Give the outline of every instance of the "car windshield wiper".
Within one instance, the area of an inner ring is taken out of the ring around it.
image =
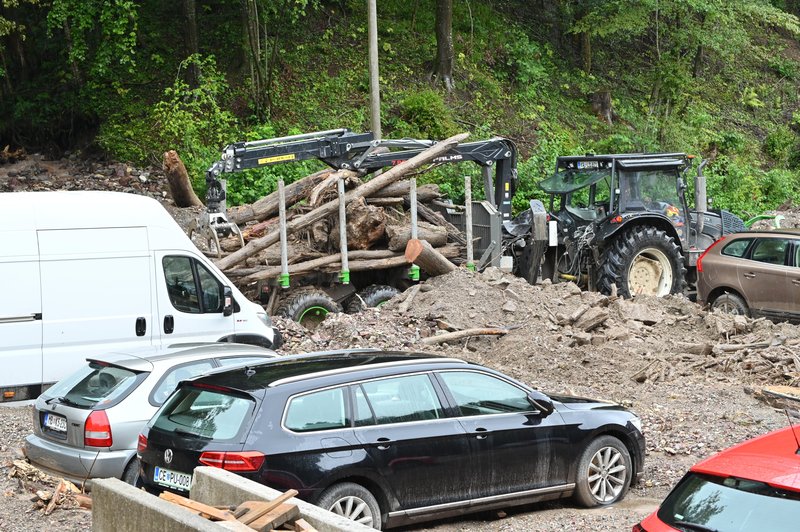
[[[80,404],[70,399],[65,396],[56,396],[46,399],[44,404],[50,405],[54,401],[58,401],[59,404],[63,404],[69,406],[81,406]]]
[[[684,521],[674,521],[670,526],[675,526],[690,530],[694,530],[702,532],[720,532],[715,528],[709,527],[702,524],[693,523]]]
[[[206,439],[208,440],[213,439],[209,436],[206,436],[199,434],[180,429],[176,428],[177,429],[173,429],[173,432],[179,435],[183,436],[187,436],[195,438]]]

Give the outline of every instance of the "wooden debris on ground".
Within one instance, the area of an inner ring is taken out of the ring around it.
[[[59,508],[66,508],[71,509],[78,508],[91,509],[91,498],[81,492],[77,486],[66,479],[53,477],[40,470],[25,460],[12,460],[12,468],[8,476],[18,478],[21,486],[33,493],[31,500],[36,508],[40,509],[45,515],[49,515]],[[49,487],[55,485],[55,490]]]
[[[239,531],[256,530],[266,532],[277,530],[292,530],[300,532],[317,532],[310,524],[300,517],[300,512],[297,505],[286,502],[299,493],[295,490],[288,490],[272,501],[245,501],[234,507],[216,507],[208,505],[168,492],[161,493],[160,498],[181,506],[186,509],[204,518],[217,522],[226,529]]]

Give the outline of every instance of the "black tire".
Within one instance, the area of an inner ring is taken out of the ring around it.
[[[584,451],[578,463],[576,483],[575,500],[584,507],[607,506],[622,500],[625,496],[630,486],[633,472],[630,455],[625,445],[614,436],[599,436],[591,442]]]
[[[328,314],[341,312],[341,306],[324,292],[320,290],[312,289],[314,290],[303,290],[292,293],[283,301],[277,310],[278,314],[299,323],[309,329],[313,329],[319,325],[325,318]]]
[[[398,289],[387,285],[370,285],[351,299],[347,305],[346,310],[347,313],[357,313],[362,311],[366,308],[377,307],[389,300],[401,292]]]
[[[716,311],[734,315],[742,315],[750,318],[750,313],[749,308],[745,300],[736,294],[730,293],[723,293],[715,299],[711,305],[711,308]]]
[[[370,491],[358,484],[350,482],[344,482],[332,486],[325,490],[320,497],[317,505],[336,514],[372,527],[377,530],[381,530],[382,524],[381,510],[376,498]]]
[[[620,296],[628,298],[640,294],[661,296],[682,293],[686,284],[686,270],[680,248],[676,243],[665,231],[649,226],[638,226],[626,230],[616,236],[604,252],[601,262],[597,286],[602,293],[610,294],[614,284]],[[653,263],[660,265],[660,275],[656,278]]]
[[[122,480],[127,483],[136,487],[141,487],[142,483],[139,479],[139,475],[140,463],[138,458],[134,457],[128,464],[125,469],[123,473]]]

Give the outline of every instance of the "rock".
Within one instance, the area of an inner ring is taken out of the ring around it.
[[[591,331],[606,321],[609,317],[609,312],[605,309],[597,307],[592,307],[582,314],[578,320],[573,325],[576,329],[581,329],[586,332]]]
[[[502,310],[506,312],[513,313],[517,311],[517,306],[514,302],[510,301],[508,301],[502,306]]]
[[[564,285],[564,289],[568,296],[581,295],[582,291],[576,284],[572,282],[569,282]]]
[[[618,300],[617,306],[621,314],[627,318],[633,320],[643,323],[646,325],[655,325],[664,319],[663,312],[651,308],[645,305],[631,302],[627,300]]]
[[[598,335],[592,335],[591,340],[591,345],[601,345],[607,342],[607,336],[600,334],[596,334]]]
[[[605,332],[608,339],[613,340],[620,341],[624,341],[630,339],[631,335],[630,331],[626,328],[618,326],[614,326],[608,328]]]

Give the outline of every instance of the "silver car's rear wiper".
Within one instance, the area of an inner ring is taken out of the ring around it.
[[[45,404],[50,405],[54,401],[58,401],[59,404],[64,404],[68,406],[81,406],[74,401],[73,401],[65,396],[55,396],[45,400]]]

